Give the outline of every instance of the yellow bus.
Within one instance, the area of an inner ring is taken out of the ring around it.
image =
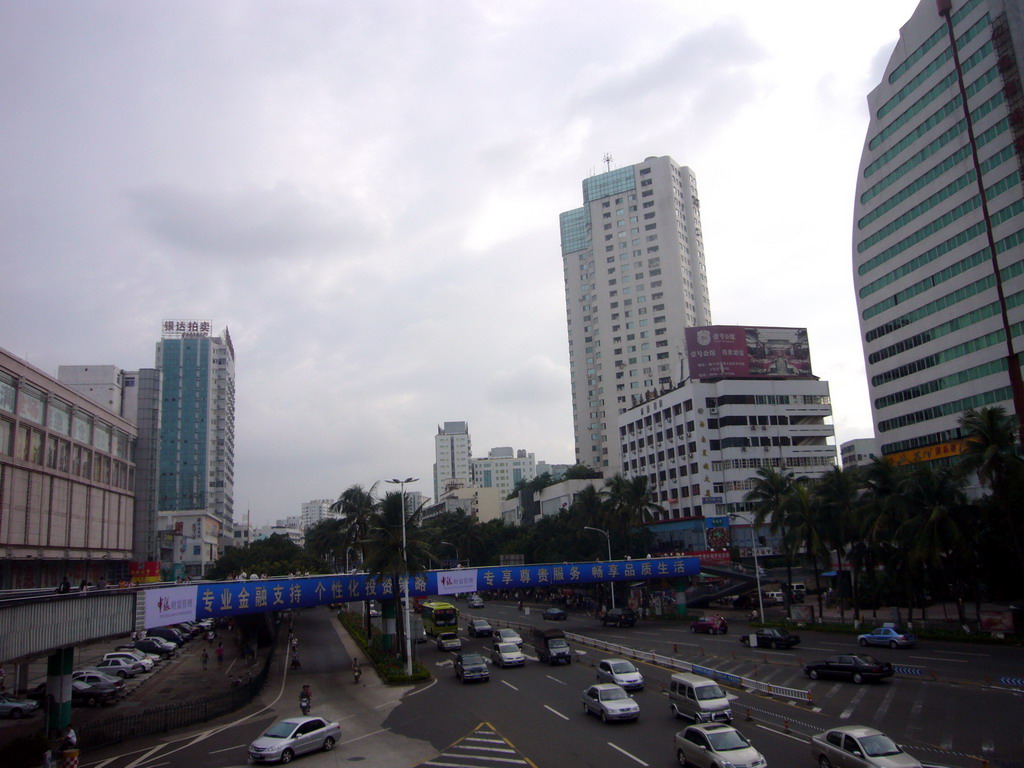
[[[438,601],[428,601],[423,603],[421,612],[424,629],[430,636],[436,636],[443,632],[453,632],[457,631],[459,612],[456,606],[450,603]]]

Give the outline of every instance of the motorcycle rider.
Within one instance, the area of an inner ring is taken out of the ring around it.
[[[312,694],[310,685],[307,684],[302,687],[299,698],[300,708],[303,714],[304,715],[308,715],[311,709],[311,704]]]

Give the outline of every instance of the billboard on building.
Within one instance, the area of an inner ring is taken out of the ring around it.
[[[806,328],[723,326],[703,326],[685,329],[686,352],[690,377],[695,379],[712,378],[734,378],[813,377]]]

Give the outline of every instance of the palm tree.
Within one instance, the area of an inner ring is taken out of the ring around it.
[[[607,495],[591,483],[579,491],[573,500],[571,508],[582,518],[584,525],[597,526],[603,523],[603,513]]]
[[[606,489],[605,524],[609,531],[615,532],[618,540],[624,541],[626,554],[631,552],[632,531],[650,520],[655,512],[664,512],[663,508],[657,504],[648,487],[648,480],[646,476],[635,476],[627,479],[621,473],[605,480]]]
[[[378,502],[374,496],[377,486],[375,482],[367,492],[358,483],[343,491],[330,508],[331,513],[339,516],[344,534],[344,547],[353,549],[358,553],[360,562],[366,561],[366,540],[373,521],[377,514]]]
[[[390,582],[392,589],[390,600],[395,610],[401,597],[402,579],[407,575],[410,579],[428,568],[432,556],[423,542],[423,532],[416,523],[422,510],[422,506],[409,514],[403,509],[404,501],[402,492],[388,492],[379,505],[379,512],[372,520],[366,543],[367,556],[364,565],[368,574]],[[396,624],[398,629],[396,640],[399,648],[404,648],[404,637],[407,630],[402,619],[397,619]],[[398,616],[402,613],[396,610]]]
[[[796,481],[782,503],[782,509],[789,538],[794,542],[800,542],[804,549],[813,569],[818,599],[819,617],[823,609],[820,581],[820,560],[827,552],[822,533],[822,507],[820,499],[816,496],[810,483],[806,481]]]
[[[752,531],[753,540],[752,545],[757,547],[756,526],[763,524],[767,519],[770,523],[770,531],[781,537],[787,565],[787,583],[792,584],[792,570],[795,545],[786,525],[784,503],[791,491],[795,481],[794,475],[783,466],[778,469],[771,467],[762,467],[757,470],[753,486],[744,496],[744,501],[751,505],[754,516]],[[791,618],[791,600],[786,600],[787,617]]]
[[[899,569],[901,562],[897,552],[895,532],[902,521],[903,507],[900,485],[901,481],[901,469],[881,458],[875,457],[863,472],[864,492],[861,510],[860,535],[864,545],[861,560],[871,577],[873,612],[877,615],[879,592],[879,565],[887,566],[893,574]]]
[[[840,585],[840,620],[845,621],[844,603],[841,597],[841,592],[843,581],[843,556],[847,549],[855,543],[856,533],[856,517],[860,501],[861,491],[855,470],[845,470],[839,467],[833,467],[831,471],[819,479],[816,491],[821,502],[822,522],[822,538],[828,549],[836,552],[838,580]],[[854,611],[855,619],[859,619],[859,610],[856,598],[856,579],[852,579]]]
[[[328,518],[318,522],[306,531],[304,546],[312,555],[326,562],[330,571],[339,572],[339,553],[343,552],[345,545],[345,535],[343,522],[336,518]]]
[[[961,567],[969,564],[969,570],[974,572],[974,564],[966,554],[975,552],[975,526],[968,516],[968,507],[962,479],[957,477],[952,469],[925,464],[916,465],[905,477],[901,488],[908,507],[913,513],[905,520],[897,531],[897,536],[906,542],[910,564],[921,569],[926,578],[930,571],[940,573],[942,577],[939,583],[955,585],[960,623],[965,624],[962,596],[962,572],[968,569]],[[922,600],[922,619],[924,619],[926,601]]]
[[[1024,572],[1024,535],[1021,530],[1017,505],[1024,489],[1024,462],[1018,452],[1016,421],[1001,406],[966,410],[958,422],[967,439],[966,450],[960,457],[959,468],[964,473],[975,472],[981,484],[991,489],[992,499],[1001,516],[1020,570]]]

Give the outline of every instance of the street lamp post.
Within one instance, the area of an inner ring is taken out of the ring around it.
[[[406,514],[404,488],[404,484],[418,481],[418,478],[408,477],[403,480],[393,479],[386,481],[391,484],[399,484],[401,497],[402,548],[403,563],[405,570],[402,581],[404,595],[403,618],[405,641],[406,675],[412,676],[412,657],[409,607],[410,597],[406,533]]]
[[[761,588],[760,568],[758,562],[756,533],[755,524],[748,518],[737,513],[730,513],[730,518],[743,520],[751,525],[751,547],[753,553],[756,583],[758,596],[759,614],[760,621],[764,621],[764,615],[763,598]]]
[[[451,542],[445,541],[441,541],[440,544],[445,545],[451,546],[454,548],[456,557],[456,567],[458,568],[460,565],[459,553],[457,545]]]
[[[610,562],[612,559],[610,541],[610,535],[608,531],[599,528],[588,526],[584,526],[584,530],[589,530],[601,533],[606,537],[608,549],[608,561]],[[609,582],[611,594],[611,608],[615,609],[615,601],[614,582]]]

